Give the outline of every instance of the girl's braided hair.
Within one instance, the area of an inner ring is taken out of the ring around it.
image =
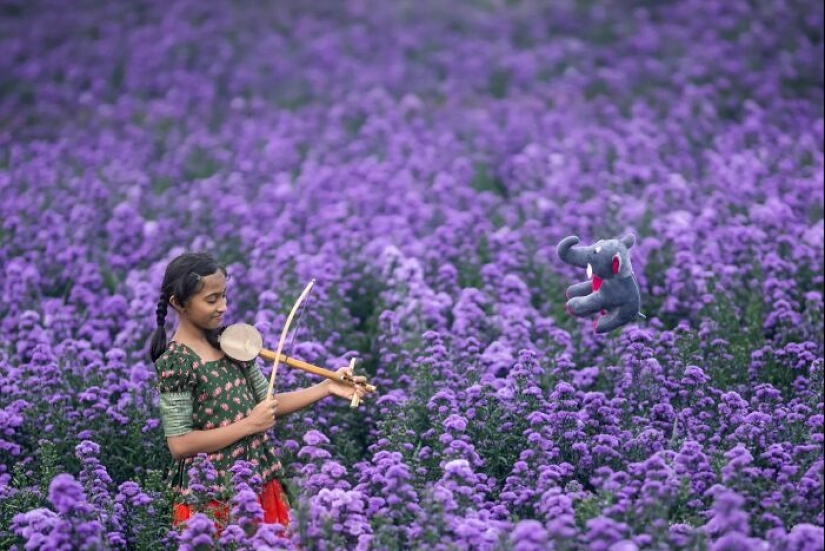
[[[202,278],[213,274],[220,270],[227,276],[227,269],[207,253],[197,252],[187,252],[173,259],[166,268],[156,309],[156,320],[157,326],[152,336],[150,352],[153,363],[163,354],[168,344],[165,327],[166,318],[170,299],[173,295],[179,305],[184,306],[191,297],[202,289]],[[222,328],[215,331],[207,333],[207,338],[214,347],[219,348],[218,337]]]

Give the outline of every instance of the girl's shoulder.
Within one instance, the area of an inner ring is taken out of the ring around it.
[[[227,355],[217,360],[209,361],[202,360],[193,349],[186,345],[176,341],[170,341],[164,353],[156,360],[155,364],[158,370],[171,367],[177,369],[196,370],[203,365],[219,364],[223,362],[227,362],[236,364],[242,369],[249,369],[250,365],[254,365],[254,361],[245,362],[233,359]]]
[[[155,365],[158,370],[171,367],[175,367],[179,369],[184,368],[197,368],[198,358],[189,348],[175,341],[170,341],[162,355],[155,361]]]
[[[164,352],[155,362],[155,367],[158,378],[158,388],[161,394],[168,393],[192,392],[197,385],[197,370],[199,366],[197,356],[185,347],[175,342],[170,342]]]

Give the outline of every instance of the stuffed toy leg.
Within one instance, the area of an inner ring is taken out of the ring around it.
[[[645,316],[640,313],[641,300],[639,288],[635,278],[630,260],[629,249],[635,244],[635,237],[630,234],[620,240],[614,239],[600,241],[590,246],[577,246],[580,239],[576,236],[568,236],[559,243],[557,250],[559,256],[564,262],[587,269],[588,281],[575,284],[569,287],[566,292],[567,299],[566,308],[571,314],[579,317],[596,315],[600,316],[594,322],[594,327],[597,333],[606,333]]]

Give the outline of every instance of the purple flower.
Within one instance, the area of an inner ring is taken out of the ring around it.
[[[82,486],[73,476],[63,473],[54,477],[49,486],[48,499],[58,514],[67,516],[81,512],[88,512],[89,508],[86,502],[86,496]]]
[[[191,491],[193,499],[200,502],[205,502],[215,498],[217,494],[218,476],[214,466],[204,452],[196,455],[187,472],[188,476],[188,486]]]
[[[742,508],[745,501],[740,495],[720,485],[717,485],[708,490],[708,494],[714,496],[713,515],[703,529],[713,537],[719,537],[726,534],[737,533],[743,536],[749,535],[750,531],[749,519],[750,515]]]
[[[232,505],[231,514],[233,522],[242,528],[247,535],[252,535],[255,525],[263,520],[264,512],[259,502],[257,494],[249,488],[239,487],[232,499]]]
[[[42,508],[38,508],[24,513],[20,513],[14,516],[11,528],[16,535],[23,538],[32,549],[59,548],[68,548],[72,544],[70,535],[71,527],[69,522],[50,510]]]
[[[179,548],[183,551],[197,551],[214,548],[215,542],[214,537],[216,530],[213,522],[209,517],[202,513],[197,513],[187,520],[180,537],[180,544]]]
[[[746,551],[754,550],[756,551],[769,549],[768,542],[757,538],[752,538],[737,532],[729,532],[719,538],[711,544],[710,549],[714,551]]]
[[[263,483],[253,464],[247,461],[242,460],[238,460],[229,469],[232,474],[232,480],[234,488],[238,488],[245,485],[249,487],[254,491],[259,491]]]
[[[459,415],[450,415],[444,422],[444,427],[449,430],[459,432],[463,432],[467,429],[467,424],[466,419]]]
[[[329,439],[320,432],[316,430],[310,430],[304,435],[303,439],[305,443],[309,446],[316,446],[328,444],[330,443]]]
[[[825,532],[823,532],[823,527],[807,523],[801,523],[793,527],[787,537],[785,549],[789,551],[797,551],[808,550],[812,551],[825,549]]]

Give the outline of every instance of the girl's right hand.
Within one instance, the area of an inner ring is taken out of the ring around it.
[[[251,413],[246,419],[252,434],[264,432],[272,428],[275,424],[275,418],[278,402],[274,397],[266,399],[255,406]]]

